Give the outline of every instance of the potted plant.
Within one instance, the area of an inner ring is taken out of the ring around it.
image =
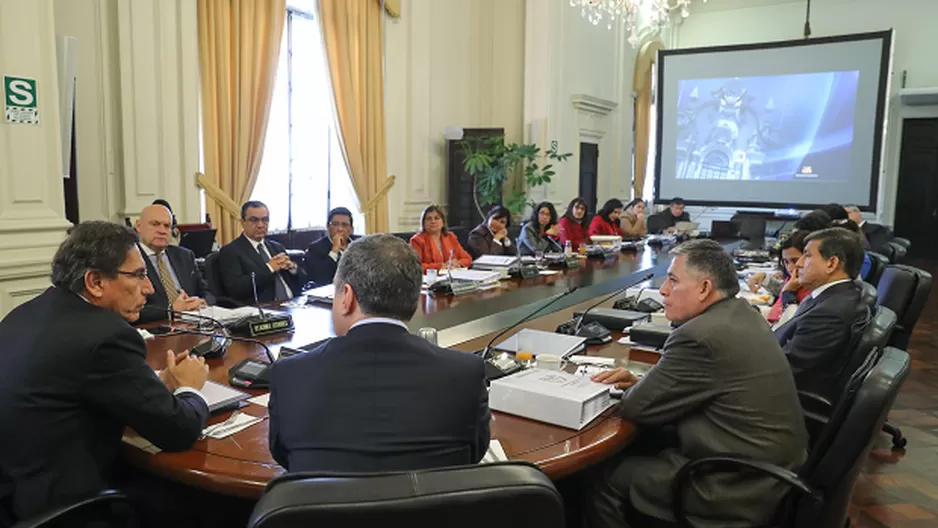
[[[523,166],[523,180],[525,189],[536,187],[550,182],[555,173],[553,166],[554,162],[560,163],[571,157],[572,153],[558,154],[558,141],[552,141],[549,149],[543,151],[535,144],[506,143],[504,136],[491,136],[489,137],[469,137],[460,141],[460,147],[464,155],[463,167],[472,178],[473,200],[481,219],[485,220],[486,216],[483,206],[489,207],[502,202],[502,186],[514,172]],[[524,190],[515,189],[504,199],[504,205],[514,214],[522,213],[526,205],[535,205],[526,196]]]

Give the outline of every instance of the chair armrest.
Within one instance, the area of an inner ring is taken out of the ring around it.
[[[42,513],[17,523],[12,528],[34,528],[43,526],[52,521],[79,510],[95,507],[99,507],[105,504],[111,503],[116,504],[120,503],[131,504],[126,495],[116,490],[105,490],[96,495],[65,506],[59,507]]]
[[[690,528],[691,526],[684,510],[684,491],[693,476],[699,473],[722,473],[735,472],[741,470],[752,470],[786,484],[791,488],[815,500],[819,500],[818,493],[805,482],[794,472],[770,463],[742,458],[731,455],[723,455],[703,458],[687,463],[679,470],[672,483],[672,495],[673,507],[676,523],[683,528]]]
[[[832,403],[827,399],[817,394],[805,391],[799,390],[797,392],[803,407],[804,407],[805,402],[811,402],[812,405],[819,405],[818,409],[825,409],[829,411],[833,409]]]

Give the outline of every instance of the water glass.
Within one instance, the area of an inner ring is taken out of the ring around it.
[[[417,335],[420,337],[425,339],[429,342],[434,345],[438,345],[438,333],[436,328],[430,327],[423,327],[418,330]]]
[[[427,282],[431,284],[437,281],[438,270],[434,269],[428,269],[426,272]]]
[[[540,354],[536,356],[537,368],[556,371],[562,370],[562,364],[563,360],[560,356],[545,354]]]

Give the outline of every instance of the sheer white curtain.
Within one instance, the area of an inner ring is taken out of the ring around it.
[[[656,142],[657,116],[657,88],[656,84],[657,80],[656,70],[657,64],[653,64],[651,68],[652,100],[649,115],[649,123],[648,132],[650,136],[645,176],[642,195],[646,202],[650,204],[653,203],[654,195],[654,186],[655,164],[657,146]]]
[[[337,141],[329,81],[319,24],[313,17],[313,0],[289,0],[288,12],[261,169],[252,197],[268,204],[271,215],[271,230],[293,229],[324,228],[329,210],[336,207],[346,207],[353,212],[356,233],[364,233],[365,222]]]

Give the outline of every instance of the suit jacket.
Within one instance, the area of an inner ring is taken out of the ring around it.
[[[198,269],[193,252],[186,248],[171,245],[166,248],[165,253],[182,289],[189,295],[202,298],[209,304],[215,304],[215,299]],[[167,319],[166,312],[170,304],[164,287],[159,278],[159,273],[141,245],[140,250],[146,264],[147,271],[154,289],[154,293],[148,296],[146,302],[146,309],[142,310],[137,323],[144,323]]]
[[[893,238],[892,234],[889,229],[882,225],[870,222],[864,222],[861,229],[868,243],[868,248],[874,251],[878,251]]]
[[[548,235],[541,235],[538,225],[534,222],[527,222],[522,227],[518,242],[518,246],[520,254],[528,256],[535,255],[537,251],[548,252],[554,252],[563,251],[564,248],[558,242]]]
[[[473,229],[469,234],[467,244],[468,253],[475,259],[483,255],[516,255],[516,249],[507,236],[502,243],[496,242],[493,234],[489,229],[486,223],[482,223]]]
[[[743,299],[729,298],[718,302],[699,315],[674,330],[664,345],[661,360],[641,380],[624,394],[620,406],[623,417],[642,426],[674,426],[680,441],[680,448],[664,450],[656,457],[626,460],[636,465],[628,495],[631,502],[641,513],[672,521],[671,483],[678,470],[690,460],[726,453],[773,463],[795,471],[806,458],[807,435],[793,377],[784,356],[762,316]],[[764,525],[787,489],[770,478],[756,476],[744,478],[723,474],[698,479],[684,503],[694,527],[716,527]]]
[[[135,329],[117,314],[89,303],[75,294],[53,286],[39,296],[13,310],[0,324],[0,423],[4,424],[0,440],[0,472],[13,480],[15,512],[21,519],[58,505],[69,503],[108,488],[112,466],[120,448],[124,428],[128,426],[165,451],[187,450],[198,438],[210,413],[200,396],[183,392],[174,397],[146,363],[146,345]]]
[[[219,250],[217,263],[225,290],[231,298],[246,304],[255,304],[250,272],[254,272],[257,289],[257,300],[262,303],[274,301],[276,296],[275,277],[278,275],[284,279],[291,289],[294,296],[299,295],[306,282],[306,273],[302,267],[298,267],[296,275],[286,271],[272,272],[266,262],[255,249],[250,240],[243,234]],[[285,252],[284,246],[273,240],[265,238],[264,243],[271,257]]]
[[[457,262],[462,266],[468,268],[472,263],[472,257],[460,244],[456,235],[451,232],[441,235],[442,253],[429,235],[424,232],[420,232],[411,237],[410,244],[419,255],[424,273],[429,269],[446,269],[449,261],[450,250],[453,251],[454,267]]]
[[[690,215],[685,211],[681,216],[676,217],[671,214],[670,209],[666,209],[647,218],[647,227],[648,233],[661,233],[674,226],[679,222],[685,222],[690,221]]]
[[[775,330],[775,335],[787,356],[799,389],[830,397],[829,392],[836,386],[845,365],[843,360],[852,341],[862,330],[862,324],[868,316],[868,307],[861,302],[861,291],[856,282],[849,281],[829,287],[815,299],[809,296],[802,301],[794,317]]]
[[[308,280],[312,282],[317,286],[322,286],[332,283],[338,266],[338,261],[332,259],[329,254],[332,250],[332,240],[327,236],[324,237],[311,244],[306,251],[305,258],[306,275]],[[350,238],[350,242],[358,239],[358,236],[352,235]]]
[[[440,348],[396,325],[385,323],[370,323],[353,328],[346,336],[332,339],[315,350],[278,361],[272,369],[269,408],[269,445],[274,459],[290,471],[370,472],[410,470],[477,463],[488,449],[490,415],[482,360],[475,355]]]

